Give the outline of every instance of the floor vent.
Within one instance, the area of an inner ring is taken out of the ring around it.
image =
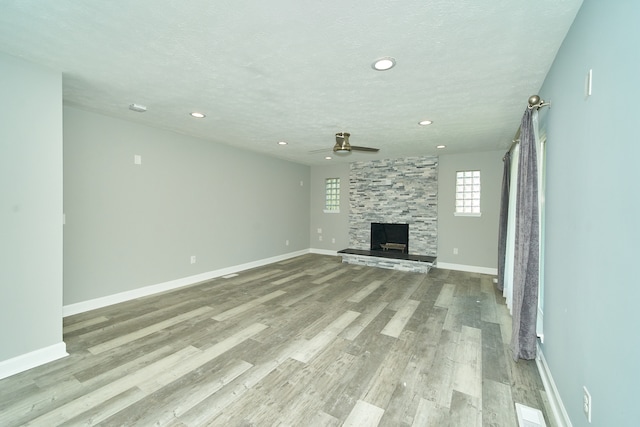
[[[543,414],[540,410],[517,403],[515,404],[519,427],[546,427]]]

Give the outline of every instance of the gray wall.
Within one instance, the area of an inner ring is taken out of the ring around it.
[[[349,240],[348,232],[349,228],[349,163],[343,163],[324,166],[315,166],[311,167],[310,206],[310,245],[313,250],[332,252],[348,248]],[[340,178],[340,213],[324,213],[325,193],[325,178]],[[322,233],[317,233],[319,228]]]
[[[500,191],[502,183],[503,165],[502,158],[507,149],[503,151],[494,151],[469,154],[445,155],[439,156],[438,225],[438,247],[437,260],[438,264],[444,263],[448,267],[455,267],[493,273],[497,266],[497,241],[500,200]],[[455,216],[455,186],[456,172],[463,170],[481,170],[481,217]],[[458,255],[453,254],[454,248],[458,248]],[[514,123],[514,135],[517,129],[517,123]]]
[[[66,216],[64,235],[64,305],[71,304],[276,256],[309,248],[309,191],[310,167],[271,158],[194,138],[88,112],[70,107],[64,107],[64,208]],[[142,165],[134,165],[134,155],[141,155]],[[196,264],[189,263],[191,255],[196,255]]]
[[[540,92],[543,99],[551,101],[552,105],[546,114],[547,144],[547,163],[545,285],[545,340],[543,352],[574,426],[638,426],[637,386],[639,377],[640,339],[638,334],[640,290],[636,265],[638,258],[640,200],[636,184],[640,154],[637,120],[637,103],[640,98],[640,57],[638,53],[640,3],[630,0],[609,2],[586,0],[561,48]],[[593,422],[588,425],[581,409],[583,385],[589,389],[593,402]],[[588,99],[585,94],[585,79],[589,69],[593,69],[593,95]]]
[[[0,264],[0,362],[31,352],[55,345],[62,345],[62,175],[62,78],[60,74],[6,55],[0,54],[0,146]]]

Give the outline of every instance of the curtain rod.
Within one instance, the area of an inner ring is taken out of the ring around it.
[[[550,102],[546,102],[541,99],[539,95],[531,95],[528,100],[528,109],[539,108],[551,105]],[[510,146],[507,152],[508,153],[511,151],[520,140],[519,140],[521,129],[521,127],[519,126]],[[506,152],[504,157],[503,155],[503,162],[506,158]]]

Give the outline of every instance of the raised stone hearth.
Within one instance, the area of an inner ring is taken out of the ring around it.
[[[430,256],[408,254],[395,251],[376,251],[353,249],[346,249],[337,252],[341,256],[343,263],[383,268],[409,272],[427,273],[434,265],[437,258]]]

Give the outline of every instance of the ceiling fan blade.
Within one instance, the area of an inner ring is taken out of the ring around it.
[[[351,145],[351,150],[355,151],[372,152],[377,152],[380,150],[377,148],[365,147],[359,146],[355,146]]]

